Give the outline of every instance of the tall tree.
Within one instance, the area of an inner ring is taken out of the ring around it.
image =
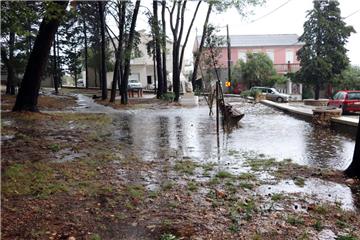
[[[0,11],[1,9],[1,55],[4,65],[7,70],[7,77],[6,94],[15,94],[15,87],[18,83],[16,74],[24,71],[23,67],[26,63],[28,57],[30,53],[29,48],[31,48],[31,43],[33,34],[36,33],[38,26],[38,21],[36,20],[42,12],[42,10],[37,3],[17,1],[2,1]]]
[[[174,1],[172,7],[170,11],[170,27],[172,32],[173,38],[173,50],[172,48],[173,56],[173,90],[175,94],[174,100],[177,101],[179,100],[180,92],[180,79],[182,63],[183,59],[183,55],[180,51],[181,47],[183,50],[186,46],[188,40],[189,34],[192,28],[195,17],[196,19],[198,9],[201,2],[200,0],[194,12],[192,18],[191,23],[188,28],[186,36],[182,45],[183,32],[185,27],[184,22],[186,8],[187,2],[186,0],[183,1]]]
[[[273,66],[273,63],[269,57],[264,53],[247,53],[247,61],[245,62],[239,60],[234,67],[234,76],[238,76],[241,75],[241,79],[245,85],[246,84],[248,88],[251,88],[252,86],[261,85],[272,87],[274,83],[272,77],[277,73]]]
[[[131,21],[131,23],[128,35],[127,42],[124,53],[124,67],[121,79],[120,91],[121,99],[121,103],[123,104],[127,104],[128,102],[127,88],[129,75],[130,75],[130,66],[131,54],[133,50],[134,42],[136,38],[135,28],[136,26],[137,18],[140,6],[140,0],[137,0],[134,7],[132,16]]]
[[[69,1],[56,1],[48,3],[47,10],[43,19],[30,56],[19,91],[13,111],[38,111],[37,102],[41,80],[41,76],[47,63],[49,52],[62,16]]]
[[[345,47],[348,38],[352,32],[355,32],[354,28],[346,25],[341,16],[341,12],[339,6],[339,2],[336,0],[316,0],[318,1],[313,1],[314,7],[307,15],[308,19],[304,24],[304,33],[300,36],[299,41],[304,42],[304,45],[297,53],[301,68],[297,73],[297,77],[301,82],[310,84],[314,86],[315,94],[315,99],[319,99],[320,90],[323,85],[330,82],[334,77],[342,72],[349,64],[349,60],[346,54],[347,50]]]
[[[106,52],[105,27],[106,27],[105,22],[105,15],[104,2],[102,1],[98,1],[99,10],[100,22],[101,42],[101,73],[102,93],[102,100],[108,99],[107,98],[107,86],[106,67]]]
[[[167,91],[168,86],[167,85],[167,64],[166,66],[167,57],[166,59],[167,54],[167,50],[166,29],[166,21],[165,14],[166,4],[166,0],[162,0],[161,4],[162,6],[162,10],[161,14],[162,20],[162,59],[163,83],[163,93],[166,93]]]
[[[88,88],[89,86],[88,59],[88,31],[87,27],[88,13],[87,8],[88,10],[88,3],[86,2],[84,2],[79,4],[79,6],[82,19],[82,26],[84,41],[84,54],[85,80],[85,87]]]
[[[161,98],[164,92],[164,81],[162,67],[161,45],[161,41],[162,37],[160,35],[159,25],[158,16],[158,1],[154,0],[153,3],[153,23],[152,25],[155,38],[155,51],[156,65],[158,80],[157,98]]]
[[[359,121],[357,129],[357,135],[356,140],[354,153],[352,162],[348,168],[346,169],[345,174],[351,177],[356,177],[360,178],[360,121]]]
[[[118,84],[120,89],[120,86],[122,73],[123,55],[123,47],[124,31],[126,20],[126,5],[127,7],[126,1],[119,1],[117,2],[118,24],[119,33],[118,38],[118,44],[117,49],[115,55],[115,64],[113,78],[111,92],[110,102],[115,102],[116,92],[116,88],[117,84]]]
[[[192,77],[191,81],[193,86],[195,86],[195,82],[197,77],[198,68],[205,41],[208,24],[209,19],[213,4],[211,2],[208,7],[208,9],[203,27],[203,30],[202,35],[198,49],[195,55],[194,68]],[[196,40],[197,42],[197,39]]]

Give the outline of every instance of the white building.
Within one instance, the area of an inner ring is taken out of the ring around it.
[[[135,58],[131,59],[130,64],[130,71],[129,80],[135,79],[139,81],[145,89],[154,89],[156,79],[156,86],[157,84],[157,79],[156,66],[153,57],[148,55],[147,50],[147,43],[152,40],[152,37],[143,30],[140,30],[140,37],[141,39],[138,48],[140,52],[140,57]],[[172,83],[171,75],[172,71],[172,42],[167,40],[167,57],[166,66],[168,74],[168,78],[167,79],[169,83]],[[89,79],[89,87],[99,87],[99,73],[97,72],[97,76],[95,77],[95,69],[88,69]],[[113,76],[113,72],[107,72],[107,86],[110,90],[112,84]],[[114,52],[114,48],[112,43],[110,41],[110,51]],[[112,56],[112,61],[115,62],[115,54],[113,53]],[[85,71],[83,71],[83,79],[85,79]],[[117,45],[117,40],[113,39],[115,44]]]

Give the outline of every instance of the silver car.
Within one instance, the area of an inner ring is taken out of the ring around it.
[[[279,93],[275,88],[263,87],[253,87],[249,90],[254,91],[258,91],[264,94],[266,94],[266,99],[273,101],[280,102],[288,102],[291,97],[291,96],[287,94]]]
[[[132,79],[130,81],[129,79],[128,85],[128,89],[137,89],[142,88],[142,85],[141,84],[138,80]]]

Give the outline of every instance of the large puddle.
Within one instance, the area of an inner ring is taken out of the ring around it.
[[[289,159],[298,164],[320,167],[327,167],[343,170],[348,166],[352,158],[355,142],[351,136],[330,129],[316,128],[310,123],[293,117],[260,104],[254,104],[242,102],[237,103],[246,116],[240,121],[239,126],[229,131],[221,130],[218,138],[216,132],[216,123],[215,118],[208,115],[209,111],[207,106],[188,108],[171,107],[159,109],[148,109],[125,111],[115,111],[99,106],[95,102],[89,105],[85,104],[89,99],[83,97],[84,107],[81,111],[98,111],[107,112],[113,116],[113,123],[115,127],[113,137],[126,146],[125,150],[135,154],[145,161],[162,161],[180,159],[189,159],[201,163],[216,163],[218,170],[225,169],[234,173],[245,172],[249,170],[243,166],[245,160],[253,157],[274,158],[279,161]],[[304,194],[303,196],[311,196],[321,201],[340,202],[345,209],[354,209],[352,194],[350,188],[344,185],[334,184],[314,179],[310,179],[305,182],[304,187],[298,187],[292,182],[281,182],[277,185],[269,185],[263,186],[258,189],[259,194],[287,193]],[[149,188],[154,189],[161,185],[161,170],[138,172]],[[126,173],[119,172],[120,176]],[[196,180],[201,180],[198,175]]]
[[[299,164],[340,169],[345,169],[351,161],[355,142],[351,137],[329,129],[316,128],[310,123],[293,117],[260,104],[240,103],[241,109],[245,114],[238,127],[229,132],[221,131],[218,143],[217,139],[215,118],[208,116],[208,108],[204,106],[189,108],[173,108],[154,110],[139,110],[131,113],[121,112],[114,114],[114,123],[117,127],[115,134],[116,138],[128,144],[129,150],[134,150],[145,160],[152,160],[160,158],[178,157],[176,158],[189,157],[198,162],[216,162],[221,165],[236,167],[241,165],[245,159],[251,156],[257,156],[261,154],[278,160],[289,159]]]

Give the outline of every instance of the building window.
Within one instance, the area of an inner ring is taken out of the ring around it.
[[[261,51],[261,49],[253,49],[253,51],[251,52],[256,53],[260,53]]]
[[[147,84],[152,84],[152,78],[150,74],[148,77],[147,75]]]
[[[294,59],[294,54],[293,50],[289,49],[287,49],[286,52],[286,63],[293,63]]]
[[[244,62],[248,61],[247,60],[246,52],[240,51],[238,53],[238,59],[243,61]]]
[[[267,52],[266,53],[268,57],[272,60],[273,63],[274,61],[274,50],[270,49],[269,49],[265,51]]]

